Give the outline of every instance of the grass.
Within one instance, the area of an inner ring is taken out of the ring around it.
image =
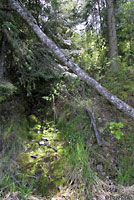
[[[66,158],[69,162],[71,169],[68,174],[68,180],[69,184],[72,184],[79,188],[79,199],[83,192],[85,194],[87,198],[91,198],[92,194],[92,186],[96,184],[96,176],[92,169],[90,167],[89,154],[90,156],[90,148],[88,148],[88,143],[92,134],[91,131],[89,120],[84,112],[81,112],[70,121],[69,120],[66,124],[62,123],[65,121],[64,119],[59,121],[58,125],[64,133],[65,135],[66,140],[68,144],[66,150]]]
[[[33,189],[34,185],[32,182],[30,184],[27,180],[27,177],[23,174],[22,173],[20,180],[16,179],[16,176],[17,172],[15,175],[11,174],[11,172],[6,173],[8,174],[2,174],[1,180],[0,183],[1,190],[0,191],[0,196],[1,198],[7,196],[5,195],[9,194],[11,195],[17,191],[21,196],[22,199],[27,197],[33,193]]]

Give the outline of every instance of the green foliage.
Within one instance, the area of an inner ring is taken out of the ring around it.
[[[1,178],[0,185],[1,188],[0,193],[0,197],[4,197],[5,196],[7,192],[9,192],[11,196],[15,191],[20,192],[20,195],[19,196],[23,199],[24,197],[24,199],[28,197],[29,195],[33,193],[33,183],[27,180],[26,176],[23,174],[21,175],[21,179],[17,180],[14,175],[9,173],[5,173],[4,175],[3,173]],[[17,175],[17,172],[16,173]]]
[[[120,66],[118,70],[117,70],[113,73],[108,73],[106,77],[105,75],[105,78],[101,80],[102,85],[108,90],[127,103],[133,106],[132,99],[134,88],[134,83],[133,85],[134,79],[134,75],[133,66],[129,66],[129,67],[124,64],[125,65]]]
[[[20,194],[21,198],[27,197],[33,190],[33,184],[31,181],[27,181],[24,176],[21,176],[21,178],[18,178],[17,173],[18,173],[17,164],[15,160],[15,158],[23,148],[22,143],[23,143],[22,138],[24,139],[25,135],[23,131],[23,135],[21,138],[19,134],[15,132],[15,127],[13,127],[13,125],[15,126],[15,124],[12,125],[7,127],[7,131],[5,128],[4,133],[5,134],[0,133],[1,137],[1,142],[2,146],[0,168],[1,173],[0,188],[1,188],[0,193],[0,197],[4,197],[3,198],[8,194],[12,195],[13,193],[17,191],[17,192],[20,191]],[[21,128],[21,133],[22,131],[22,126]]]
[[[96,76],[97,79],[98,77],[98,76],[103,73],[106,66],[107,59],[105,55],[106,55],[106,51],[107,51],[105,39],[102,37],[101,33],[99,34],[97,34],[89,30],[88,32],[82,34],[74,33],[74,35],[72,39],[78,50],[79,53],[75,55],[74,53],[74,59],[76,56],[76,60],[80,67],[84,68],[84,70],[90,73],[92,77]]]
[[[118,33],[119,41],[119,49],[121,53],[123,56],[123,61],[129,65],[129,66],[133,65],[134,58],[133,53],[134,48],[133,48],[134,30],[133,26],[134,24],[134,4],[133,0],[129,0],[131,1],[126,1],[121,3],[120,2],[118,6],[119,6],[117,18],[119,22],[119,26],[118,26],[117,30],[119,29]]]
[[[123,138],[122,138],[120,143],[121,147],[121,153],[119,161],[118,173],[116,179],[117,182],[126,186],[127,185],[132,185],[134,184],[133,175],[134,171],[133,158],[134,144],[133,146],[134,142],[134,134],[133,132],[129,132],[125,134],[124,134]],[[129,129],[130,125],[129,123],[128,127],[129,126],[127,129]]]
[[[15,15],[12,13],[0,10],[0,22],[1,20],[0,39],[2,35],[2,31],[5,31],[8,39],[8,47],[6,55],[7,58],[5,62],[5,67],[4,71],[6,77],[11,80],[18,89],[18,93],[22,92],[31,97],[33,93],[40,92],[39,88],[43,87],[45,89],[41,92],[40,96],[47,95],[52,92],[53,86],[57,80],[61,78],[61,71],[57,69],[57,64],[55,60],[48,50],[48,49],[44,47],[37,41],[37,37],[29,29],[27,25],[20,17]],[[54,27],[56,27],[56,14],[58,6],[58,1],[51,1],[45,4],[48,5],[42,8],[48,11],[45,17],[49,16],[51,18],[49,25],[48,29],[53,29],[52,32],[56,30]],[[30,11],[32,8],[32,13],[39,23],[38,16],[41,15],[43,16],[41,4],[39,1],[23,1]],[[55,13],[51,12],[50,6]],[[43,30],[43,23],[40,21]],[[55,15],[51,17],[50,13],[53,14]],[[0,100],[3,101],[4,97]],[[6,4],[3,3],[4,7]],[[46,87],[43,86],[44,83]],[[52,22],[51,20],[55,20]],[[46,25],[45,28],[46,31]]]
[[[134,133],[132,132],[128,132],[126,135],[125,133],[121,141],[121,146],[122,144],[123,150],[122,151],[127,153],[128,151],[128,153],[133,154],[134,146],[133,147],[134,139]],[[127,130],[129,130],[129,127],[127,127]],[[128,126],[130,126],[129,124]]]
[[[33,193],[34,183],[32,179],[32,181],[28,181],[26,176],[24,174],[20,174],[21,176],[21,185],[15,189],[18,191],[20,191],[22,197],[25,198],[29,196],[29,195]]]
[[[19,37],[15,38],[15,41],[10,35],[10,42],[14,49],[14,55],[12,56],[15,64],[8,69],[9,72],[11,72],[12,78],[10,75],[11,80],[16,84],[18,88],[23,89],[27,95],[27,96],[31,96],[33,92],[38,91],[39,93],[41,89],[39,90],[37,89],[42,87],[42,83],[45,83],[46,87],[45,89],[43,86],[44,90],[44,94],[48,93],[49,89],[51,92],[52,85],[55,80],[59,78],[60,78],[59,71],[58,72],[52,69],[57,66],[48,52],[47,49],[32,43],[29,39],[28,42],[27,40],[28,46],[19,39]]]
[[[0,38],[1,39],[3,30],[6,30],[8,41],[8,47],[5,66],[5,74],[14,84],[18,89],[17,91],[19,95],[24,95],[29,96],[29,102],[34,99],[33,103],[37,112],[45,115],[45,110],[38,109],[35,100],[42,99],[50,103],[51,99],[50,94],[54,93],[57,99],[65,104],[65,100],[74,105],[71,108],[67,105],[62,107],[58,101],[60,108],[58,108],[59,115],[58,124],[64,134],[61,142],[61,131],[55,132],[55,125],[47,123],[43,127],[38,118],[34,115],[29,116],[29,120],[31,127],[30,132],[27,122],[24,117],[21,123],[18,114],[13,121],[11,114],[9,117],[12,125],[7,123],[5,128],[1,132],[4,143],[3,152],[7,152],[11,161],[13,155],[16,155],[17,144],[12,141],[16,140],[20,141],[27,137],[30,139],[25,146],[26,151],[18,156],[17,160],[20,165],[22,174],[11,174],[12,169],[7,164],[6,168],[10,168],[9,172],[2,176],[1,183],[2,193],[9,192],[20,191],[23,197],[29,195],[32,191],[34,187],[43,194],[51,188],[57,188],[67,181],[63,176],[64,172],[64,166],[69,163],[72,166],[70,176],[67,177],[70,183],[76,183],[80,191],[85,191],[89,200],[90,191],[92,191],[92,187],[96,180],[96,176],[90,166],[91,150],[88,143],[91,135],[91,129],[89,121],[84,112],[81,111],[81,105],[76,110],[76,102],[71,99],[76,98],[78,101],[83,99],[89,102],[87,93],[91,93],[91,90],[77,78],[62,71],[58,69],[57,61],[47,48],[37,42],[37,38],[24,22],[16,14],[0,10]],[[105,23],[101,25],[101,30],[93,31],[93,27],[89,30],[82,33],[75,32],[69,28],[83,20],[81,15],[82,5],[78,8],[74,1],[70,1],[68,5],[63,7],[61,13],[58,0],[50,0],[46,1],[43,7],[39,1],[34,1],[21,0],[29,10],[31,10],[37,22],[45,33],[62,48],[70,49],[68,53],[84,70],[92,76],[98,79],[108,71],[107,66],[114,61],[107,62],[107,40],[103,31],[102,27],[105,27]],[[131,0],[123,3],[119,6],[120,12],[116,13],[120,19],[117,25],[119,42],[119,52],[122,56],[118,58],[122,66],[116,72],[106,75],[102,81],[104,86],[113,93],[122,99],[133,104],[134,80],[133,60],[134,60],[133,52],[134,48],[133,46],[134,36],[133,26],[134,20],[133,8],[134,2]],[[133,137],[130,133],[127,139],[123,131],[124,125],[122,122],[108,122],[105,132],[113,135],[118,140],[117,144],[121,146],[121,154],[120,161],[118,168],[118,173],[116,178],[117,182],[126,185],[133,184],[133,172],[134,170],[132,161],[133,141]],[[0,87],[0,104],[4,101],[16,91],[16,87],[9,87],[2,84]],[[54,148],[58,148],[58,152],[54,152],[54,150],[46,145],[40,147],[38,143],[44,135],[50,138],[50,143]],[[94,15],[96,8],[96,1],[93,1],[95,5],[87,4],[86,17],[88,17],[90,12]],[[110,167],[110,158],[108,157],[103,167],[108,171]],[[72,39],[72,45],[67,45],[62,41],[67,38]],[[105,18],[102,5],[100,7],[101,20]],[[13,177],[20,181],[20,186],[14,181]],[[45,24],[41,21],[40,16],[46,20]],[[71,15],[65,20],[66,14]],[[30,181],[32,176],[35,184]],[[66,160],[61,158],[66,155]],[[34,154],[38,158],[33,159]],[[29,103],[29,110],[32,110]],[[70,19],[73,21],[69,25]],[[98,150],[94,150],[95,155]]]
[[[107,123],[108,127],[106,128],[106,132],[108,132],[114,135],[116,139],[120,140],[121,138],[124,134],[122,131],[122,130],[124,126],[125,125],[121,122],[111,122]]]
[[[119,165],[118,169],[118,173],[116,179],[116,181],[120,184],[127,186],[128,185],[132,185],[134,184],[133,175],[134,172],[133,159],[130,155],[126,155],[124,156],[125,155],[121,156]]]
[[[73,182],[74,184],[79,185],[79,189],[80,191],[85,190],[87,198],[91,197],[91,193],[90,190],[95,183],[96,179],[96,175],[95,174],[92,170],[90,166],[89,160],[90,150],[87,146],[88,141],[90,136],[90,126],[89,121],[85,113],[81,112],[71,120],[71,119],[67,121],[69,122],[64,123],[65,119],[63,117],[58,123],[58,124],[64,133],[68,144],[66,155],[67,159],[71,165],[72,169],[72,173],[69,178],[69,182]]]
[[[30,126],[33,127],[38,123],[39,123],[39,120],[38,119],[35,115],[31,115],[28,117]]]
[[[12,96],[15,92],[16,91],[16,87],[12,84],[9,82],[3,82],[1,83],[0,84],[0,103],[4,101],[10,96]]]
[[[5,191],[10,191],[11,193],[15,191],[15,184],[13,180],[12,179],[10,174],[2,174],[2,175],[0,183],[0,189],[1,187],[0,196],[2,197]]]

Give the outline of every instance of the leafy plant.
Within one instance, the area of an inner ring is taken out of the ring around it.
[[[122,129],[124,126],[125,125],[121,122],[109,122],[108,124],[108,128],[106,128],[107,130],[108,131],[115,136],[116,139],[120,140],[121,138],[124,134],[122,131]]]

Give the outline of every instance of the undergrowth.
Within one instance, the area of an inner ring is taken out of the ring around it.
[[[91,128],[89,119],[83,111],[80,112],[80,113],[71,120],[65,123],[64,124],[65,119],[61,120],[60,118],[58,124],[58,125],[62,130],[64,132],[67,143],[66,157],[70,164],[71,168],[67,176],[68,182],[70,184],[75,187],[79,188],[79,194],[81,197],[83,193],[85,194],[87,198],[91,198],[92,194],[92,189],[93,187],[96,183],[96,175],[93,171],[90,166],[90,156],[89,158],[90,153],[90,149],[89,144],[92,137]]]
[[[133,122],[127,125],[127,120],[122,122],[121,120],[109,121],[102,137],[104,141],[103,147],[99,148],[97,145],[92,128],[90,119],[82,109],[75,101],[71,107],[71,96],[68,103],[68,105],[59,110],[58,117],[51,122],[46,120],[43,125],[34,115],[29,116],[30,126],[28,128],[25,116],[21,123],[17,114],[14,121],[17,123],[6,125],[6,120],[4,120],[5,129],[1,129],[1,134],[4,141],[3,150],[1,154],[4,165],[0,163],[1,176],[0,187],[1,187],[0,194],[2,198],[7,192],[12,193],[16,191],[20,191],[21,198],[25,198],[31,194],[38,192],[44,196],[51,196],[51,192],[57,193],[59,187],[67,185],[72,187],[76,192],[76,198],[81,199],[86,196],[87,199],[91,199],[94,188],[99,186],[97,176],[104,180],[108,176],[117,183],[126,186],[134,184],[133,177],[134,168],[133,159],[133,151],[134,135],[133,130],[129,130],[129,126],[131,127]],[[133,88],[124,86],[122,89],[124,72],[122,72],[119,84],[117,78],[112,75],[108,77],[104,85],[109,88],[116,94],[121,87],[119,94],[123,94],[124,100],[127,99],[126,92],[130,97],[132,96]],[[43,144],[42,138],[45,138],[49,144]],[[125,80],[125,84],[131,82],[128,75],[128,80]],[[81,88],[77,86],[84,95],[86,95]],[[24,146],[21,145],[24,141],[26,142]],[[20,155],[20,149],[24,151]],[[41,113],[44,114],[44,109]],[[74,89],[71,94],[76,90]],[[10,115],[8,121],[10,121]]]

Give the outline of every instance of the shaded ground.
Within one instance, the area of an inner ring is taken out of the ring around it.
[[[18,155],[16,159],[17,173],[12,175],[12,177],[16,183],[22,184],[22,178],[25,174],[25,189],[32,185],[31,190],[33,194],[23,198],[21,192],[13,192],[9,194],[5,194],[2,199],[7,200],[19,200],[23,199],[30,200],[74,200],[88,200],[85,196],[85,192],[81,186],[79,181],[73,182],[73,180],[68,182],[67,181],[68,164],[66,158],[66,148],[69,143],[65,140],[64,136],[55,126],[53,122],[43,122],[41,125],[37,118],[34,115],[30,117],[31,128],[28,134],[28,140],[24,146],[24,151]],[[123,180],[123,184],[132,181],[133,181],[133,169],[129,170],[130,165],[133,167],[132,163],[133,159],[132,156],[133,146],[131,134],[126,135],[122,136],[125,138],[118,142],[113,135],[108,132],[103,135],[103,146],[98,148],[96,144],[92,140],[88,143],[91,149],[89,159],[89,164],[92,168],[97,174],[98,178],[96,184],[92,188],[92,196],[91,200],[134,200],[134,189],[133,184],[129,187],[122,187],[114,180]],[[99,103],[101,102],[96,102],[95,109],[96,107],[97,119],[101,118],[102,121],[97,124],[99,129],[104,129],[104,124],[106,124],[107,120],[110,121],[114,118],[114,114],[110,110],[112,105],[104,105]],[[12,136],[12,142],[14,139],[13,135],[10,134],[11,130],[9,130],[7,136],[7,142]],[[82,177],[81,171],[76,169],[75,173]],[[118,121],[122,120],[122,115],[118,116]],[[128,120],[129,124],[131,124],[132,120]],[[122,171],[119,171],[119,167],[121,167]],[[43,196],[38,196],[40,192]],[[119,161],[122,161],[122,165],[121,165]],[[78,128],[80,128],[79,123],[78,124]],[[123,129],[124,133],[125,135],[125,129]],[[8,167],[11,169],[14,167]],[[72,174],[70,177],[72,178]]]

